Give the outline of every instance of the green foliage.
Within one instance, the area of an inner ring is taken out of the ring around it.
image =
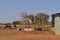
[[[29,15],[28,17],[31,21],[34,25],[34,15]]]
[[[12,24],[20,24],[20,21],[13,21]]]
[[[49,16],[49,15],[42,13],[37,13],[36,17],[35,15],[37,22],[43,23],[44,22],[48,22]]]

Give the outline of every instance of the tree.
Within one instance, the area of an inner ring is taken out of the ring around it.
[[[32,15],[27,16],[29,17],[29,21],[30,19],[31,21],[34,25],[34,15],[30,14]]]
[[[33,25],[34,23],[34,29],[35,27],[35,16],[31,14],[28,16],[32,23]]]
[[[18,27],[15,25],[20,25],[20,27],[21,27],[20,23],[21,25],[20,21],[13,21],[12,23],[16,29]]]
[[[28,13],[26,12],[22,12],[21,14],[22,20],[26,21],[29,27],[31,26],[29,26],[29,22]]]
[[[42,26],[42,22],[43,23],[47,23],[49,18],[49,15],[42,13],[37,13],[37,15],[35,17],[36,22],[39,24],[41,24],[40,26]]]
[[[49,15],[42,13],[38,13],[36,16],[36,18],[37,22],[41,22],[39,23],[44,22],[48,22],[49,18]]]
[[[16,24],[14,25],[20,24],[20,21],[13,21],[12,24]]]
[[[28,20],[28,16],[27,12],[22,12],[21,14],[22,20],[28,21],[26,20]]]

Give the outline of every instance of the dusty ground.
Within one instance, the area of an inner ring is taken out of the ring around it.
[[[0,40],[60,40],[60,35],[57,35],[53,34],[50,30],[49,32],[47,31],[40,31],[28,32],[19,31],[7,29],[3,29],[5,30],[0,30]]]

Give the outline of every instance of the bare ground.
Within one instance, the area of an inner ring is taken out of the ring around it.
[[[20,31],[9,29],[2,29],[4,30],[0,30],[0,40],[60,40],[60,35],[55,35],[53,32],[49,31],[36,31],[30,32]]]

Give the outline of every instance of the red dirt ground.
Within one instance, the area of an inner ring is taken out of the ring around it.
[[[60,40],[60,35],[55,35],[53,32],[49,31],[37,31],[31,32],[19,31],[7,29],[3,29],[5,30],[0,30],[0,40]]]

